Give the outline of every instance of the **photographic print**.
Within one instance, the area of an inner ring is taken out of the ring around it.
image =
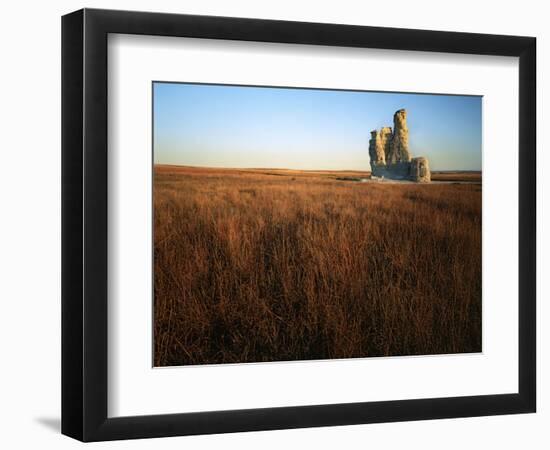
[[[246,86],[171,82],[153,82],[153,263],[154,367],[469,353],[482,352],[482,96]]]

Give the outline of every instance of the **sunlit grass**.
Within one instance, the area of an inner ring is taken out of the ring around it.
[[[154,185],[154,304],[155,362],[156,366],[175,365],[470,352],[481,352],[481,185],[384,185],[336,180],[343,173],[254,170],[250,171],[156,167]]]

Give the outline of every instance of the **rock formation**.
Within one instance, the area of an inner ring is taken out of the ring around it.
[[[386,165],[386,154],[390,154],[390,148],[392,136],[392,131],[391,127],[384,127],[379,131],[375,130],[371,132],[371,138],[369,147],[369,151],[371,160],[371,164],[375,163],[377,165]]]
[[[395,112],[393,119],[394,123],[394,131],[392,137],[389,154],[386,159],[387,163],[392,164],[400,162],[410,162],[411,158],[409,149],[408,136],[408,129],[406,121],[406,109],[402,109]]]
[[[384,127],[379,130],[373,130],[371,133],[371,138],[369,142],[369,151],[372,177],[406,180],[410,180],[420,182],[431,182],[429,163],[425,157],[412,158],[409,148],[408,129],[406,119],[408,114],[404,108],[396,111],[393,118],[394,122],[393,133],[391,127]]]
[[[421,182],[431,182],[431,176],[428,159],[424,157],[416,157],[411,160],[410,173],[410,177],[412,181]]]

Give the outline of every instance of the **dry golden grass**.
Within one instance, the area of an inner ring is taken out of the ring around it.
[[[442,172],[436,172],[432,172],[432,181],[443,181],[472,182],[476,182],[481,183],[482,179],[481,172],[475,171],[460,171],[452,172],[454,171]]]
[[[470,352],[481,352],[481,185],[434,185],[357,183],[336,180],[343,172],[316,172],[208,169],[156,166],[154,181],[154,356],[155,366],[337,358]]]

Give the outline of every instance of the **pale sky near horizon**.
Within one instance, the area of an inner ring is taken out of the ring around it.
[[[481,170],[482,124],[482,97],[468,96],[281,88],[155,82],[153,86],[153,130],[154,160],[155,164],[173,164],[205,167],[317,169],[332,170],[370,170],[368,146],[371,130],[386,126],[393,126],[393,113],[400,108],[406,108],[409,133],[409,144],[413,156],[425,156],[429,158],[432,170]]]

